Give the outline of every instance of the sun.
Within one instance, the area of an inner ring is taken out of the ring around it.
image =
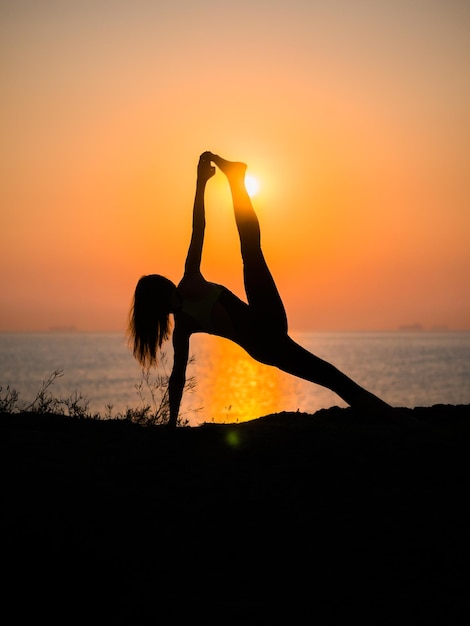
[[[249,174],[248,173],[245,177],[245,183],[246,189],[250,197],[254,196],[258,193],[260,186],[258,181],[257,178]]]

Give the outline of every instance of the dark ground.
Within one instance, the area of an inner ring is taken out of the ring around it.
[[[332,408],[313,414],[281,413],[238,425],[210,425],[169,431],[163,427],[145,428],[121,421],[80,420],[61,416],[26,414],[0,414],[2,481],[2,611],[4,624],[119,624],[137,626],[143,624],[294,624],[456,625],[470,623],[469,548],[470,406],[438,406],[405,411],[421,420],[424,428],[408,431],[389,423],[373,423],[347,409]]]

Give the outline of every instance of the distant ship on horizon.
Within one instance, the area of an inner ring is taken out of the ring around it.
[[[426,330],[421,323],[417,322],[398,326],[398,331],[411,332],[420,332]],[[449,331],[449,327],[443,323],[438,325],[434,325],[427,330],[434,332],[444,332]]]

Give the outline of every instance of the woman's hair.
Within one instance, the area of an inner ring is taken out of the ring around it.
[[[129,316],[128,334],[130,346],[137,361],[145,367],[157,365],[157,353],[164,341],[169,338],[171,326],[170,321],[171,297],[175,287],[174,283],[165,277],[158,275],[150,275],[141,277],[136,286]]]

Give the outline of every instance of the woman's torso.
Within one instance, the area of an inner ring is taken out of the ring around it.
[[[254,314],[250,306],[239,298],[224,286],[209,282],[202,278],[202,281],[186,282],[181,281],[178,287],[178,292],[183,301],[181,307],[175,314],[175,333],[189,336],[194,333],[203,332],[226,338],[238,344],[254,358],[264,363],[273,364],[276,360],[273,356],[273,350],[276,351],[276,342],[270,329],[270,320],[264,315],[260,317]],[[201,311],[195,314],[194,310]]]
[[[183,296],[181,310],[190,317],[206,332],[214,332],[214,323],[213,319],[214,307],[217,313],[217,302],[224,287],[212,283],[199,298],[189,298]]]
[[[194,279],[183,278],[178,287],[178,292],[182,300],[181,308],[175,316],[175,323],[182,325],[186,328],[189,334],[196,332],[204,332],[225,337],[239,343],[250,326],[250,313],[249,306],[231,292],[224,286],[206,281],[202,276]]]

